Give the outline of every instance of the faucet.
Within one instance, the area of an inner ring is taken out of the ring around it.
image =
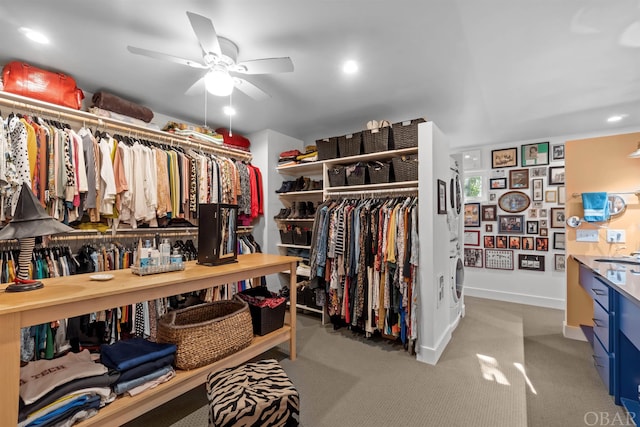
[[[630,256],[635,257],[639,259],[640,259],[640,251],[634,251],[630,253]]]

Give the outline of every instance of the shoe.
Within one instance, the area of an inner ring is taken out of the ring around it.
[[[290,191],[291,183],[291,181],[283,181],[282,185],[281,186],[278,190],[274,191],[277,193],[283,193],[289,191]]]
[[[306,204],[307,219],[308,218],[314,218],[315,216],[315,211],[316,211],[314,203],[312,201],[308,201]]]
[[[282,208],[278,214],[274,216],[274,219],[279,219],[283,218],[285,214],[287,209],[286,208]]]
[[[298,215],[296,219],[304,219],[308,218],[307,207],[306,203],[304,202],[299,202],[298,207]]]
[[[304,186],[304,177],[299,177],[298,179],[294,181],[294,188],[290,191],[302,191]]]
[[[311,184],[311,190],[322,190],[323,188],[323,180],[313,180]]]
[[[292,206],[290,209],[289,215],[287,215],[286,219],[296,219],[298,216],[296,202],[294,202],[293,201]]]
[[[301,191],[307,191],[311,189],[311,179],[307,177],[303,177],[303,179],[304,183],[302,188]]]

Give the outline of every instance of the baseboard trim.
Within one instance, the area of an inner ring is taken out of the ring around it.
[[[491,290],[476,288],[465,286],[464,289],[465,295],[469,296],[503,301],[542,307],[565,310],[565,306],[566,304],[564,299],[559,299],[544,297]]]
[[[588,341],[581,328],[579,327],[568,325],[565,320],[563,323],[563,335],[565,338],[582,341]]]
[[[420,362],[426,363],[432,365],[436,365],[444,350],[452,337],[452,332],[455,328],[459,321],[459,317],[454,324],[449,326],[435,347],[432,348],[420,345],[417,351],[416,360]]]

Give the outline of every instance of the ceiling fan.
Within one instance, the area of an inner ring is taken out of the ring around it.
[[[191,95],[202,93],[205,89],[214,95],[221,96],[228,96],[236,88],[255,100],[263,100],[271,96],[252,83],[235,74],[264,74],[290,72],[294,69],[292,61],[289,57],[268,58],[237,62],[238,46],[230,40],[222,37],[218,37],[212,22],[209,18],[192,12],[186,12],[202,50],[203,60],[199,62],[155,51],[131,46],[126,47],[132,53],[157,59],[173,62],[195,68],[207,70],[206,74],[192,85],[185,93]]]

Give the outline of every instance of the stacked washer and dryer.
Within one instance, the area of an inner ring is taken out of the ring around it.
[[[454,324],[458,322],[461,317],[464,317],[464,294],[463,290],[464,276],[463,250],[462,239],[463,226],[462,219],[463,201],[461,177],[461,173],[459,162],[454,158],[450,156],[449,202],[447,205],[447,220],[449,231],[449,288],[447,292],[450,310],[450,324]]]

